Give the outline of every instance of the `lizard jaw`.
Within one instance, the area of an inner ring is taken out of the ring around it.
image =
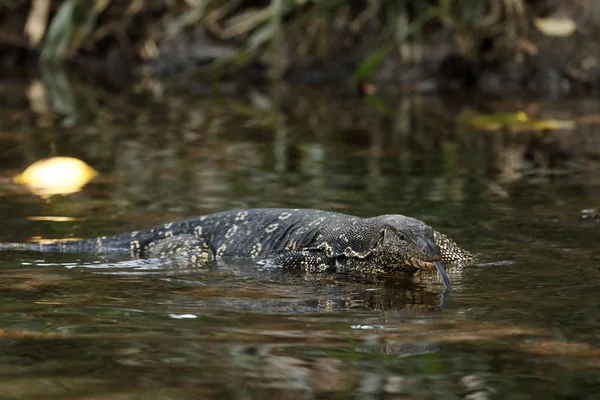
[[[447,291],[453,291],[452,286],[450,280],[447,275],[444,267],[441,261],[439,260],[426,261],[417,259],[413,258],[408,262],[413,266],[421,270],[431,270],[435,268],[438,272]]]
[[[420,270],[433,270],[437,268],[435,264],[437,262],[439,262],[439,260],[435,260],[427,261],[415,258],[412,258],[408,260],[408,264]]]

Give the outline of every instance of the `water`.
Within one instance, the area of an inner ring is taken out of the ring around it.
[[[456,292],[444,296],[442,284],[399,279],[370,283],[340,276],[314,277],[245,265],[219,269],[192,269],[157,260],[106,260],[92,255],[0,253],[0,315],[0,394],[10,399],[97,398],[108,399],[247,398],[465,398],[469,399],[600,398],[600,274],[597,247],[600,225],[578,221],[579,209],[600,205],[594,142],[600,133],[592,123],[581,123],[576,131],[529,134],[467,132],[454,122],[459,109],[468,107],[433,97],[383,97],[387,110],[377,109],[366,99],[317,88],[288,88],[280,105],[257,100],[258,95],[215,98],[178,94],[159,98],[81,92],[101,104],[94,114],[79,116],[75,127],[60,127],[60,117],[29,109],[23,85],[5,83],[0,135],[0,241],[97,236],[134,230],[173,220],[236,207],[314,207],[365,216],[398,212],[421,218],[480,256],[485,264],[450,276]],[[78,194],[42,199],[9,182],[25,165],[53,154],[76,156],[98,168],[102,176]],[[536,103],[543,112],[573,119],[598,112],[599,103],[578,101]]]

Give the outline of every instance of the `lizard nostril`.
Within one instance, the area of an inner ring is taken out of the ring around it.
[[[435,260],[439,260],[441,257],[441,251],[438,245],[432,242],[428,242],[425,247],[425,255],[426,253],[428,259]]]

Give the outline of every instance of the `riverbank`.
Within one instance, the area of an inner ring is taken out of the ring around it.
[[[94,0],[92,8],[88,1],[73,0],[65,2],[51,1],[18,2],[0,9],[0,65],[3,70],[21,69],[23,65],[35,65],[40,59],[49,64],[71,63],[127,83],[149,75],[167,80],[183,74],[191,82],[233,82],[241,86],[277,79],[303,83],[348,85],[361,93],[380,91],[391,83],[405,91],[436,92],[470,89],[488,93],[525,92],[550,95],[593,94],[598,86],[600,74],[598,33],[600,6],[591,1],[563,4],[547,0],[448,1],[432,0],[419,5],[395,4],[375,0],[362,2],[247,1],[227,2],[108,1]]]

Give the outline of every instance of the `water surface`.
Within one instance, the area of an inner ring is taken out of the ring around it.
[[[385,111],[366,99],[321,89],[289,88],[280,97],[260,92],[228,97],[180,94],[159,98],[141,95],[92,94],[100,104],[93,114],[82,114],[73,126],[60,126],[63,117],[29,110],[24,85],[4,83],[2,91],[11,99],[0,112],[0,241],[85,237],[135,230],[190,216],[239,207],[313,207],[364,216],[398,212],[420,218],[479,255],[486,264],[451,275],[455,292],[445,297],[441,284],[402,279],[371,283],[338,276],[314,277],[258,268],[190,269],[155,260],[106,260],[93,255],[0,253],[0,312],[0,390],[6,398],[33,399],[58,398],[152,399],[181,398],[470,398],[600,398],[600,275],[597,248],[600,226],[578,220],[578,209],[600,205],[596,159],[599,130],[592,124],[579,124],[577,131],[515,135],[504,132],[467,132],[454,123],[461,105],[433,97],[384,97]],[[10,178],[31,162],[54,154],[81,157],[100,171],[101,177],[76,194],[42,199],[11,183]],[[573,118],[597,112],[599,103],[577,101],[535,103],[543,111]],[[257,97],[281,100],[264,105]],[[30,217],[71,217],[63,221]]]

